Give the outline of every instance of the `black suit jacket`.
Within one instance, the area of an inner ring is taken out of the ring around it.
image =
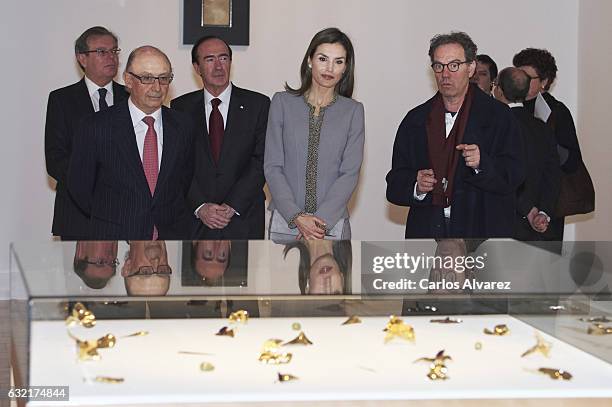
[[[53,235],[77,239],[84,238],[88,228],[88,218],[78,207],[68,193],[66,186],[66,178],[72,149],[74,128],[83,117],[95,113],[84,78],[77,83],[52,91],[49,95],[47,109],[45,131],[45,153],[47,173],[57,181],[52,230]],[[127,99],[128,95],[123,86],[113,81],[113,99],[115,104]]]
[[[90,216],[88,239],[99,240],[151,240],[154,224],[158,229],[159,239],[174,240],[190,239],[191,221],[186,197],[193,173],[193,145],[194,135],[192,121],[187,115],[162,107],[163,133],[162,161],[155,192],[151,195],[142,166],[127,100],[104,111],[96,113],[82,121],[77,132],[68,175],[68,187],[79,207]]]
[[[533,207],[546,212],[549,216],[553,216],[557,203],[559,193],[561,172],[554,134],[551,128],[540,120],[536,118],[523,107],[514,107],[511,109],[521,126],[526,159],[525,163],[526,175],[525,181],[518,189],[517,213],[515,227],[515,238],[522,240],[540,240],[547,237],[546,233],[542,234],[533,230],[525,217]]]
[[[205,202],[220,204],[225,203],[235,209],[240,215],[235,215],[223,230],[210,229],[193,215],[194,239],[264,239],[265,196],[263,189],[265,181],[263,170],[263,161],[265,145],[265,138],[270,101],[267,96],[232,85],[231,97],[218,166],[214,161],[211,153],[205,114],[204,93],[202,89],[180,96],[171,102],[171,108],[191,114],[196,127],[196,162],[193,182],[190,189],[189,196],[192,212]]]
[[[433,238],[454,237],[473,238],[512,237],[517,189],[524,179],[523,147],[519,125],[508,107],[485,94],[478,89],[474,89],[474,97],[462,142],[466,144],[477,144],[480,150],[480,171],[477,175],[474,170],[466,166],[463,158],[459,158],[455,174],[450,223],[450,236],[444,236],[444,216],[442,207],[432,205],[431,193],[421,201],[415,199],[413,195],[418,170],[432,168],[429,161],[426,124],[432,105],[433,98],[409,112],[398,128],[393,150],[392,168],[387,176],[387,198],[391,203],[410,207],[406,227],[405,238]]]

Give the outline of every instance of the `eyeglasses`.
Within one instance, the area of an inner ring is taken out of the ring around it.
[[[98,57],[103,57],[109,54],[113,56],[117,56],[121,51],[121,49],[119,48],[106,49],[104,48],[96,48],[98,49],[83,51],[79,53],[83,54],[96,53]]]
[[[146,85],[155,83],[155,80],[158,80],[160,85],[169,85],[172,81],[174,76],[171,74],[166,76],[162,76],[154,77],[156,76],[146,75],[140,76],[131,72],[128,71],[128,73],[138,79],[141,83],[142,84]]]
[[[105,267],[103,266],[115,267],[119,265],[119,262],[117,258],[116,258],[110,262],[105,260],[100,259],[94,260],[82,260],[87,264],[92,265],[98,267]]]
[[[129,275],[134,276],[163,275],[171,275],[172,271],[169,265],[158,265],[156,270],[151,266],[142,266],[135,272]]]
[[[470,63],[473,61],[469,61],[465,60],[467,61],[453,61],[446,64],[441,63],[439,62],[435,62],[431,64],[431,67],[435,73],[442,73],[445,67],[447,67],[448,71],[453,72],[457,72],[462,64]]]

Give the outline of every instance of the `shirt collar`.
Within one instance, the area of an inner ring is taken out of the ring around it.
[[[93,96],[93,94],[98,92],[98,91],[101,87],[96,84],[92,81],[86,76],[84,76],[85,82],[90,96]],[[102,87],[108,90],[106,91],[112,95],[113,95],[113,81],[110,81],[109,83]]]
[[[135,127],[141,124],[147,125],[141,120],[146,116],[152,116],[155,120],[155,124],[161,124],[162,113],[162,109],[160,108],[151,114],[147,114],[143,112],[137,107],[135,106],[130,97],[128,100],[128,105],[133,125]]]
[[[522,107],[524,106],[522,102],[518,102],[514,103],[510,103],[507,105],[511,108],[516,107]]]
[[[225,90],[218,96],[216,98],[220,99],[222,104],[229,104],[231,93],[232,87],[232,83],[230,82]],[[204,94],[204,101],[205,105],[211,104],[211,100],[215,98],[206,88],[203,88]]]

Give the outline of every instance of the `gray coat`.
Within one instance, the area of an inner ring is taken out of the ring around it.
[[[338,95],[336,102],[326,109],[320,136],[317,176],[317,210],[314,215],[323,219],[328,225],[333,226],[340,220],[348,217],[347,205],[357,183],[363,156],[365,134],[363,105],[357,101]],[[264,172],[272,197],[269,210],[277,210],[286,221],[305,208],[305,187],[309,124],[309,108],[302,96],[296,96],[283,91],[275,94],[272,100],[268,120],[264,161]]]

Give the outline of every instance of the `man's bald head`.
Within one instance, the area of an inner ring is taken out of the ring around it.
[[[527,96],[529,90],[530,78],[523,70],[513,67],[507,67],[500,72],[497,79],[498,85],[507,103],[513,103],[524,102]]]
[[[158,48],[150,45],[147,45],[136,48],[130,53],[127,61],[125,70],[129,72],[134,63],[135,59],[141,56],[148,55],[158,55],[163,57],[167,63],[171,70],[171,63],[169,59],[165,53]]]

